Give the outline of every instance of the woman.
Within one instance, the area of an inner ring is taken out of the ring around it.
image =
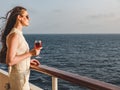
[[[19,6],[16,6],[7,13],[5,18],[3,19],[6,19],[6,23],[5,27],[2,31],[2,35],[1,39],[3,47],[2,46],[1,54],[5,54],[2,56],[6,56],[6,64],[8,65],[9,69],[9,74],[10,90],[30,90],[29,84],[30,66],[31,65],[36,65],[36,66],[40,64],[37,60],[30,60],[30,57],[33,56],[39,55],[41,48],[37,49],[37,50],[35,49],[29,50],[29,47],[24,37],[22,32],[22,28],[29,25],[29,22],[30,18],[29,18],[27,10],[23,7]]]

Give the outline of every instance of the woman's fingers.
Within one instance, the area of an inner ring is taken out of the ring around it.
[[[40,62],[37,60],[33,59],[32,61],[31,59],[31,64],[34,65],[38,66],[39,64],[40,66]]]

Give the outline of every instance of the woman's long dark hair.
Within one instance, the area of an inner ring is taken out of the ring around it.
[[[14,26],[16,22],[17,18],[17,16],[21,14],[22,10],[26,10],[26,8],[19,6],[17,6],[15,7],[9,11],[7,13],[5,17],[1,17],[0,19],[4,19],[5,21],[5,27],[3,28],[1,28],[1,38],[2,48],[0,52],[0,63],[5,63],[6,61],[6,54],[7,50],[6,41],[7,34],[8,35]]]

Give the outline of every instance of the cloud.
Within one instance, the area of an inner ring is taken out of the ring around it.
[[[116,17],[116,14],[114,13],[110,13],[106,14],[100,14],[87,16],[93,19],[97,19],[106,18],[112,18]]]
[[[54,9],[53,12],[55,13],[59,13],[63,11],[60,9]]]

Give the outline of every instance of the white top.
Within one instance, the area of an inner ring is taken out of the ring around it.
[[[9,66],[9,78],[10,86],[10,90],[30,90],[29,83],[30,68],[30,58],[27,58],[23,60],[16,64],[12,66]],[[19,30],[15,28],[14,27],[7,37],[6,41],[7,47],[8,45],[8,40],[9,36],[13,33],[15,33],[19,36],[18,41],[18,45],[16,53],[16,55],[20,55],[23,54],[27,52],[29,52],[29,47],[23,35],[22,31]]]
[[[19,44],[17,45],[19,45],[16,52],[16,55],[20,55],[25,53],[28,52],[29,52],[29,47],[23,35],[22,31],[19,30],[15,28],[14,27],[7,37],[7,40],[6,41],[7,45],[8,45],[7,41],[8,42],[8,37],[9,39],[10,34],[14,33],[18,34],[19,37],[18,42]],[[28,70],[30,66],[30,58],[27,58],[23,60],[17,64],[12,66],[12,68],[16,69],[16,70],[21,72],[22,71]]]

